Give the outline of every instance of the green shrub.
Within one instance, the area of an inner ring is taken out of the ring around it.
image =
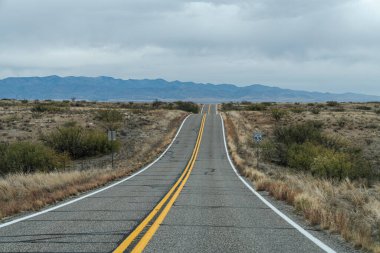
[[[279,121],[287,115],[286,111],[281,109],[275,108],[273,108],[270,113],[272,118],[277,122]]]
[[[313,114],[319,114],[321,110],[319,109],[321,108],[315,107],[310,110]]]
[[[176,101],[174,104],[176,109],[181,110],[188,112],[194,113],[198,113],[199,109],[199,106],[196,104],[192,102]]]
[[[67,107],[65,110],[65,108],[49,105],[39,104],[35,104],[31,109],[32,112],[35,113],[45,113],[43,112],[52,113],[56,113],[63,112],[69,109]]]
[[[322,146],[313,144],[309,142],[306,142],[302,144],[295,144],[291,145],[289,149],[287,151],[287,165],[290,167],[300,170],[304,170],[306,171],[311,169],[313,163],[315,158],[319,155],[318,154],[322,153],[327,149],[323,147]]]
[[[169,110],[173,110],[175,107],[174,108],[174,103],[171,103],[171,102],[167,104],[166,108]]]
[[[154,109],[157,109],[161,107],[161,106],[165,104],[164,102],[158,100],[154,100],[156,101],[152,102],[152,104],[151,104]]]
[[[69,127],[63,127],[59,128],[47,135],[41,137],[45,144],[60,153],[65,153],[69,154],[72,158],[76,159],[86,157],[110,153],[112,150],[117,151],[121,144],[117,141],[111,143],[108,139],[107,134],[101,131],[97,130],[84,129],[84,128],[77,126],[71,126]]]
[[[339,105],[340,104],[336,101],[327,101],[326,104],[331,107],[334,107]]]
[[[119,122],[123,120],[123,115],[120,111],[112,109],[109,109],[105,110],[98,110],[95,117],[97,120],[105,122]]]
[[[342,117],[338,119],[337,122],[339,127],[344,128],[342,127],[346,126],[347,122],[348,122],[347,118],[343,117]]]
[[[11,102],[9,102],[5,99],[1,99],[0,103],[0,107],[6,107],[13,106],[13,103]]]
[[[312,174],[320,177],[341,179],[348,178],[352,179],[365,178],[371,178],[372,172],[369,163],[363,159],[361,155],[357,153],[343,152],[327,148],[321,145],[308,142],[301,144],[294,144],[287,150],[287,165],[292,168],[304,171],[311,171]]]
[[[101,121],[104,127],[105,128],[109,130],[114,130],[119,128],[120,126],[120,124],[123,120],[123,115],[120,111],[113,109],[109,109],[105,110],[98,110],[95,115],[95,119]]]
[[[276,151],[276,144],[272,141],[269,139],[265,139],[260,145],[261,151],[261,155],[264,160],[269,161],[277,161],[276,156],[277,152]]]
[[[361,106],[357,106],[356,109],[361,110],[371,110],[372,108],[368,106],[360,105]]]
[[[330,178],[336,178],[341,179],[348,178],[353,179],[371,177],[372,174],[369,163],[362,158],[361,157],[341,152],[336,152],[332,150],[326,150],[322,153],[315,157],[311,170],[313,174],[323,177]]]
[[[225,111],[236,110],[234,103],[230,102],[226,103],[222,103],[221,109],[223,110],[221,111]]]
[[[282,164],[298,170],[310,171],[315,175],[328,178],[333,178],[342,179],[347,177],[351,179],[364,178],[370,178],[373,174],[370,164],[363,158],[361,149],[351,145],[340,137],[326,135],[322,133],[322,123],[318,121],[309,121],[302,124],[296,124],[288,126],[278,127],[274,130],[275,152],[269,153],[269,156],[280,164]]]
[[[284,126],[276,127],[274,131],[275,140],[286,145],[291,145],[295,143],[297,144],[301,144],[308,141],[311,142],[320,142],[322,139],[322,129],[323,123],[319,121],[309,121],[300,124],[296,124],[288,126]]]
[[[349,142],[345,139],[338,135],[328,135],[324,134],[323,133],[322,138],[319,143],[320,144],[329,149],[331,149],[337,151],[343,151],[347,152],[356,153],[360,152],[360,148],[358,151],[358,148],[351,146]]]
[[[299,107],[295,107],[291,108],[291,111],[294,113],[301,113],[305,110],[303,108]]]
[[[69,158],[65,155],[60,155],[55,152],[51,149],[39,143],[21,142],[10,144],[8,145],[4,144],[0,144],[0,173],[3,174],[20,172],[24,173],[28,173],[38,171],[50,171],[56,169],[62,168],[69,162]]]
[[[265,104],[261,103],[262,104],[255,103],[250,105],[247,108],[247,110],[254,111],[263,111],[267,109],[267,106]]]

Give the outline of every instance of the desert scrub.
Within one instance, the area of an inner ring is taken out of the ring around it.
[[[278,122],[286,116],[287,116],[287,111],[283,110],[284,109],[273,108],[270,112],[271,117],[277,122]]]
[[[94,129],[86,129],[82,127],[69,124],[69,126],[60,127],[50,133],[46,135],[42,135],[41,139],[45,144],[53,149],[57,152],[62,153],[67,153],[74,159],[99,155],[104,154],[109,154],[112,150],[117,151],[120,147],[119,141],[109,142],[106,133],[102,131]]]
[[[339,102],[335,101],[328,101],[326,102],[327,106],[334,107],[339,106]]]
[[[343,140],[324,134],[322,130],[323,124],[319,121],[309,121],[299,124],[292,124],[288,126],[277,126],[274,130],[274,140],[270,150],[265,151],[266,158],[272,154],[272,161],[277,161],[278,164],[288,166],[297,170],[308,171],[317,176],[329,178],[335,178],[340,180],[346,178],[354,179],[363,178],[371,179],[373,175],[370,164],[362,157],[361,150],[351,146]]]
[[[321,110],[321,109],[317,107],[313,107],[310,111],[314,114],[319,114]]]
[[[337,121],[338,126],[342,128],[345,126],[346,126],[347,122],[348,122],[347,118],[343,117],[340,117]]]
[[[274,136],[275,142],[285,144],[283,145],[289,146],[293,144],[300,144],[304,143],[308,141],[313,142],[322,142],[322,129],[323,123],[319,121],[309,121],[304,123],[294,124],[288,126],[284,125],[278,126],[274,129]]]
[[[67,156],[63,154],[57,154],[56,152],[40,143],[22,142],[16,142],[18,143],[6,144],[0,144],[0,174],[17,173],[29,173],[39,171],[51,171],[57,169],[64,168],[66,164],[70,162]]]
[[[176,109],[188,112],[194,113],[198,113],[199,109],[198,105],[192,102],[175,101],[174,104],[175,105],[173,109]]]
[[[179,110],[192,113],[198,113],[199,111],[199,105],[193,102],[185,101],[180,101],[168,102],[157,100],[156,100],[151,103],[143,103],[145,104],[130,102],[121,104],[122,109],[123,108],[133,109],[144,110],[151,110],[151,109],[155,110],[159,109],[174,110]]]
[[[294,168],[298,170],[305,170],[305,171],[309,170],[313,167],[315,160],[318,155],[326,152],[326,148],[325,148],[320,145],[316,145],[310,142],[306,142],[302,144],[292,144],[287,151],[287,165],[292,168]]]
[[[69,110],[69,107],[61,107],[53,105],[43,104],[36,104],[31,108],[31,112],[36,113],[57,113],[64,112]]]
[[[230,102],[226,103],[222,103],[221,107],[222,111],[226,111],[235,110],[237,109],[234,103]]]
[[[362,105],[358,106],[356,106],[356,109],[359,110],[364,110],[369,111],[373,108],[368,106]]]
[[[320,226],[316,229],[323,229],[341,234],[343,238],[350,242],[356,247],[379,253],[380,249],[380,183],[375,180],[370,185],[366,179],[351,180],[346,178],[332,177],[313,174],[312,170],[304,170],[305,165],[298,169],[275,165],[280,162],[271,160],[278,154],[279,143],[274,140],[273,132],[276,127],[274,122],[269,125],[268,115],[255,112],[234,111],[222,113],[225,124],[228,146],[231,157],[236,167],[240,172],[254,183],[255,188],[259,191],[266,191],[276,199],[282,200],[295,207],[295,211],[304,216],[310,224]],[[320,122],[310,122],[305,126],[296,127],[300,134],[295,130],[283,131],[294,124],[282,126],[280,133],[284,134],[282,138],[292,144],[288,148],[296,144],[298,149],[305,149],[313,155],[317,154],[318,159],[311,159],[304,153],[294,159],[304,161],[313,168],[311,164],[315,163],[315,169],[319,169],[323,172],[326,164],[332,164],[338,172],[341,165],[335,166],[333,163],[344,164],[351,162],[351,155],[355,161],[356,154],[361,158],[360,146],[351,147],[349,142],[344,138],[324,132],[325,128]],[[243,140],[250,140],[252,132],[257,126],[267,131],[267,137],[261,145],[261,157],[260,170],[255,169],[256,161],[253,157],[255,147],[249,142]],[[285,149],[286,145],[281,143],[281,147]],[[347,154],[340,157],[335,154]],[[328,155],[323,154],[327,151]]]
[[[267,105],[262,103],[254,103],[252,104],[248,106],[247,105],[247,110],[256,111],[265,111],[267,109]]]
[[[302,107],[293,107],[292,109],[291,107],[291,111],[294,113],[301,113],[305,111]]]
[[[124,138],[120,136],[119,140],[123,144],[123,148],[119,151],[120,159],[116,158],[115,165],[115,169],[111,169],[110,159],[107,157],[93,157],[85,160],[90,165],[83,168],[79,165],[84,161],[74,161],[64,170],[54,170],[50,172],[18,173],[10,173],[0,177],[0,219],[23,211],[37,210],[49,204],[53,204],[70,196],[75,196],[82,192],[93,189],[102,185],[112,180],[123,177],[151,162],[166,148],[172,140],[180,124],[187,114],[181,111],[173,110],[169,111],[165,110],[155,110],[145,111],[138,115],[133,114],[132,110],[128,110],[128,124],[123,125],[123,129],[128,133],[128,138]],[[95,108],[90,107],[86,111],[85,118],[78,120],[78,118],[66,117],[64,121],[60,121],[60,126],[72,127],[78,125],[83,126],[90,122],[94,115],[94,110],[104,108],[102,103],[97,103]],[[148,124],[140,125],[141,121],[149,119]],[[103,163],[101,158],[105,158],[107,162]],[[110,106],[116,106],[113,102]],[[93,104],[87,102],[88,106]],[[135,124],[130,124],[132,120]]]
[[[120,111],[113,109],[107,109],[105,110],[100,110],[96,111],[95,115],[95,119],[101,122],[101,123],[105,129],[110,130],[115,130],[121,127],[121,123],[123,120],[123,115]]]

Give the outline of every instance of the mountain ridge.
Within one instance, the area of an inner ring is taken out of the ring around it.
[[[163,79],[123,79],[106,76],[93,77],[77,76],[70,76],[62,77],[55,75],[41,77],[10,77],[0,80],[0,98],[31,99],[55,99],[57,100],[75,98],[81,100],[114,101],[143,101],[162,100],[166,101],[181,100],[190,100],[196,102],[216,102],[239,101],[245,100],[250,101],[296,102],[320,102],[332,100],[344,102],[353,102],[380,101],[380,96],[360,94],[348,92],[339,94],[326,92],[309,91],[285,89],[279,87],[256,84],[241,87],[231,84],[217,84],[176,81],[167,81]]]

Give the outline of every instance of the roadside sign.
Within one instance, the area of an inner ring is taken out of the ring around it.
[[[116,131],[110,131],[112,130],[108,131],[108,140],[111,141],[116,141]]]
[[[260,132],[254,132],[253,136],[253,140],[257,143],[261,142],[263,138],[262,133]]]

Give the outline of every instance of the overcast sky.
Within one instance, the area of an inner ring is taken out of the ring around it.
[[[241,0],[227,1],[133,0],[0,0],[0,78],[15,76],[75,75],[92,76],[104,75],[122,78],[160,78],[175,80],[245,85],[258,83],[287,88],[336,92],[356,92],[380,95],[380,0]]]

